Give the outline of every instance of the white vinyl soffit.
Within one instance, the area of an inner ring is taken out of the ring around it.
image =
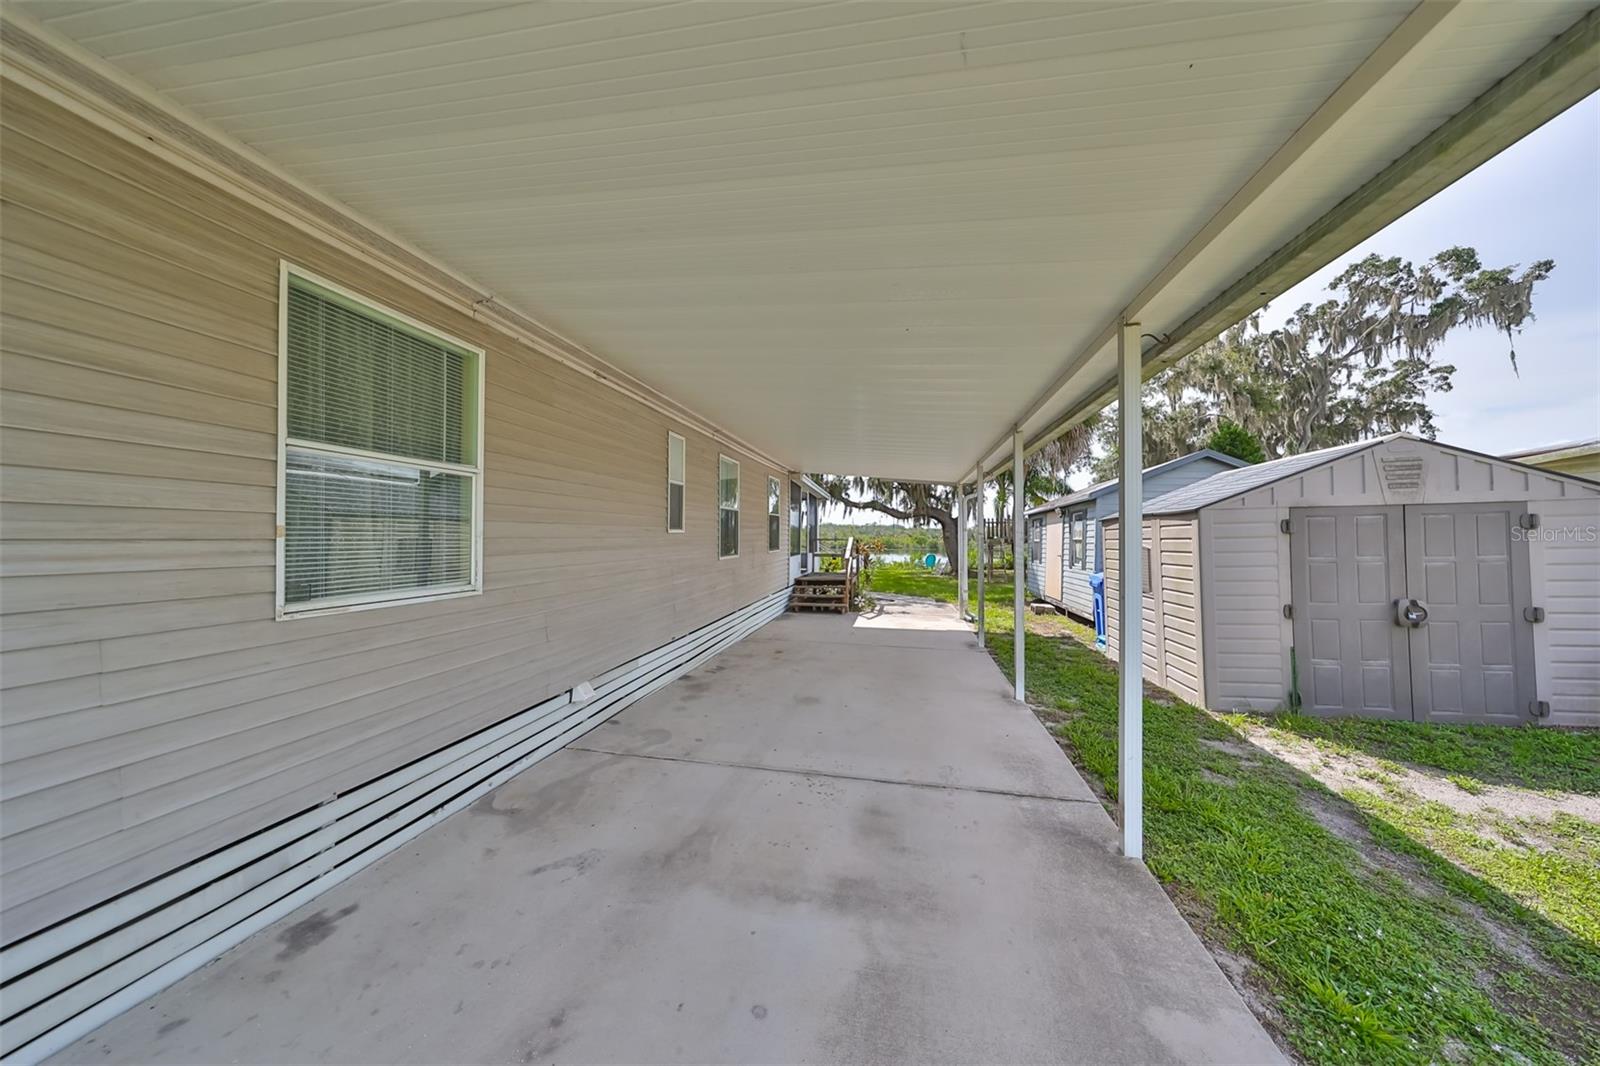
[[[796,469],[936,480],[956,478],[1022,419],[1032,435],[1095,400],[1115,353],[1094,343],[1136,298],[1145,333],[1166,335],[1583,17],[1589,1],[1285,3],[892,3],[524,4],[445,2],[328,5],[17,0],[18,9],[485,289]],[[1227,225],[1190,244],[1226,206]]]

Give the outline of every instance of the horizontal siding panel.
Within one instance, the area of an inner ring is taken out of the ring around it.
[[[0,574],[5,576],[134,572],[274,566],[272,545],[258,540],[180,541],[159,540],[85,541],[65,542],[29,540],[9,545],[0,561]]]
[[[220,425],[235,431],[244,430],[271,435],[275,442],[276,422],[275,406],[232,400],[192,390],[27,355],[5,350],[6,390],[191,421],[205,425]],[[7,286],[7,300],[17,299],[15,290]]]
[[[141,186],[87,166],[46,142],[12,130],[13,145],[7,178],[8,193],[39,214],[58,223],[82,229],[91,224],[94,237],[108,238],[136,254],[147,255],[174,265],[202,269],[208,278],[222,280],[234,288],[269,299],[276,299],[276,281],[241,261],[236,243],[228,233],[190,214],[171,211],[170,205]]]
[[[153,504],[164,508],[204,510],[275,512],[274,487],[194,480],[109,474],[36,467],[7,467],[0,475],[0,502],[75,504],[106,507],[147,507]]]
[[[164,372],[186,365],[201,371],[208,367],[223,372],[231,383],[236,375],[276,381],[277,357],[275,349],[259,349],[207,335],[188,319],[174,322],[149,317],[138,310],[110,307],[94,299],[39,286],[19,278],[7,284],[9,299],[5,311],[6,321],[31,325],[35,335],[64,336],[64,343],[73,345],[84,365],[97,366],[130,376],[161,380]],[[146,365],[135,358],[140,352],[160,356]],[[115,349],[119,340],[131,350],[120,353]]]
[[[202,540],[214,542],[271,540],[275,515],[263,512],[194,511],[139,507],[108,508],[85,505],[8,503],[0,513],[0,535],[9,547],[33,541],[68,541],[109,544],[124,540],[139,541],[155,540],[170,541]]]
[[[21,226],[22,234],[7,233],[7,252],[0,274],[7,282],[22,281],[61,293],[71,294],[105,309],[157,318],[214,339],[268,353],[275,351],[275,329],[266,323],[276,321],[238,306],[238,292],[220,293],[198,273],[124,254],[108,242],[100,245],[108,260],[100,263],[74,263],[62,250],[34,248],[22,243],[31,227]],[[275,301],[262,301],[263,308],[275,310]]]
[[[211,360],[196,357],[207,356],[218,361],[232,361],[227,346],[216,342],[190,343],[181,350],[189,357],[180,358],[158,351],[132,347],[125,339],[91,336],[60,325],[11,316],[2,316],[0,326],[5,332],[7,349],[14,352],[114,373],[140,380],[173,385],[198,392],[247,402],[271,405],[276,403],[276,376],[264,377],[209,364]],[[259,361],[275,375],[275,365],[263,357]],[[170,334],[172,340],[186,339],[180,334]]]
[[[58,574],[0,579],[0,594],[10,609],[19,613],[114,605],[136,605],[154,601],[204,599],[263,591],[272,592],[275,577],[269,566],[192,570],[174,570],[139,572]]]
[[[99,673],[101,665],[100,646],[97,641],[80,644],[59,646],[0,653],[0,688],[11,689]],[[0,720],[9,720],[10,707],[0,712]]]
[[[529,642],[517,634],[485,642],[470,633],[436,641],[425,656],[414,646],[398,646],[380,654],[348,656],[262,677],[218,683],[113,706],[99,707],[8,727],[4,734],[8,765],[5,795],[9,797],[61,780],[118,766],[149,765],[149,761],[268,727],[276,727],[272,735],[290,741],[309,726],[295,719],[315,718],[325,708],[372,696],[386,702],[398,687],[436,684],[452,670],[465,670],[503,655],[527,652]],[[191,753],[190,766],[202,763],[198,753]]]
[[[85,674],[66,678],[23,685],[5,690],[3,713],[0,713],[0,728],[10,728],[15,724],[49,716],[98,706],[102,701],[98,675]]]
[[[276,483],[276,464],[273,459],[215,455],[207,452],[16,429],[0,430],[0,449],[9,465],[48,470],[122,474],[135,479],[151,478],[273,488]]]
[[[277,441],[274,433],[233,430],[194,422],[53,397],[7,392],[0,395],[0,425],[25,430],[33,430],[108,441],[150,445],[191,452],[202,451],[211,457],[236,456],[273,460]]]

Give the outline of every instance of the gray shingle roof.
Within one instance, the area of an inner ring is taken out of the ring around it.
[[[1322,449],[1223,472],[1160,496],[1146,503],[1142,510],[1145,515],[1188,513],[1317,466],[1334,459],[1369,447],[1403,434],[1389,436]]]
[[[1120,479],[1110,479],[1089,485],[1083,489],[1057,497],[1027,510],[1026,514],[1031,515],[1096,498],[1117,489]],[[1146,477],[1185,465],[1202,458],[1211,458],[1231,466],[1243,466],[1243,460],[1211,449],[1201,449],[1142,470],[1142,475]]]

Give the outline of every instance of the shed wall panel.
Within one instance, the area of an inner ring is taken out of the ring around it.
[[[1279,511],[1271,507],[1233,507],[1221,505],[1199,511],[1201,590],[1207,701],[1214,710],[1271,710],[1282,705],[1288,691],[1288,650],[1292,642],[1291,624],[1282,615],[1282,605],[1289,602],[1288,548],[1278,527]]]
[[[1546,622],[1534,626],[1537,698],[1550,702],[1550,722],[1555,725],[1600,727],[1600,499],[1570,499],[1536,504],[1541,523],[1529,545],[1533,603],[1546,609]]]

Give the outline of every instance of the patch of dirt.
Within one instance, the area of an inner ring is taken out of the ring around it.
[[[1559,812],[1600,825],[1600,796],[1543,791],[1486,783],[1475,793],[1462,789],[1441,772],[1375,758],[1359,752],[1329,751],[1299,737],[1287,737],[1262,726],[1251,726],[1246,736],[1251,744],[1314,777],[1336,792],[1361,787],[1369,790],[1384,787],[1404,789],[1425,801],[1436,802],[1478,822],[1495,819],[1547,821]],[[1537,834],[1528,834],[1529,841],[1538,846]]]
[[[1358,857],[1369,869],[1386,871],[1398,877],[1416,894],[1435,899],[1444,898],[1445,892],[1432,879],[1423,865],[1412,857],[1394,852],[1374,841],[1360,814],[1354,807],[1336,796],[1307,787],[1299,791],[1299,803],[1322,827],[1354,848]]]
[[[1459,899],[1454,901],[1459,910],[1473,920],[1498,952],[1529,969],[1545,975],[1556,976],[1560,972],[1551,966],[1523,933],[1490,913],[1470,900]]]
[[[1261,764],[1260,752],[1250,744],[1237,741],[1201,738],[1198,743],[1212,750],[1233,756],[1241,766],[1256,766]]]

